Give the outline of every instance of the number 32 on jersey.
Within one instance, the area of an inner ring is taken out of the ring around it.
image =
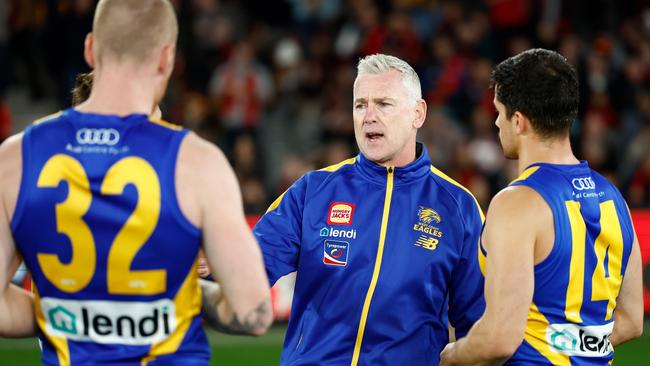
[[[112,243],[109,252],[107,266],[107,286],[109,294],[134,295],[153,295],[166,292],[166,269],[146,270],[131,270],[132,260],[156,228],[160,212],[161,197],[159,178],[152,166],[143,159],[136,157],[127,157],[118,161],[108,169],[101,186],[101,195],[121,195],[128,184],[132,184],[138,191],[138,201],[134,210],[122,227]],[[55,211],[57,231],[69,238],[72,249],[72,258],[69,263],[62,263],[57,255],[48,253],[37,253],[37,259],[46,278],[60,290],[69,293],[75,293],[82,290],[88,285],[95,273],[96,265],[96,249],[93,234],[83,218],[91,206],[92,196],[86,172],[80,162],[74,158],[64,154],[57,154],[48,160],[41,171],[37,184],[38,188],[56,188],[64,180],[68,185],[68,195],[63,202],[56,204]]]

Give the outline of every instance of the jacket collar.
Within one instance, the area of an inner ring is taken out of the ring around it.
[[[421,143],[416,143],[416,160],[402,167],[394,167],[394,185],[407,184],[428,175],[430,171],[431,162],[426,147]],[[360,173],[365,177],[373,181],[381,184],[385,184],[388,172],[388,167],[383,166],[369,160],[361,153],[356,158],[357,163],[356,165]]]

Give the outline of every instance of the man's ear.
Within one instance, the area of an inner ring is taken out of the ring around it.
[[[158,72],[165,76],[169,76],[173,70],[175,61],[175,53],[176,49],[174,44],[168,44],[163,47],[160,54],[158,66]]]
[[[86,35],[86,37],[84,43],[84,56],[85,60],[89,66],[90,68],[94,69],[96,64],[95,56],[93,52],[94,42],[94,40],[92,32],[91,32]]]
[[[427,106],[426,102],[422,99],[421,99],[416,102],[415,111],[415,118],[413,122],[413,127],[417,129],[419,129],[424,123],[426,119],[427,113]]]
[[[514,129],[515,133],[519,135],[527,133],[527,132],[531,131],[531,129],[530,120],[525,115],[518,111],[516,111],[513,115],[513,119]]]

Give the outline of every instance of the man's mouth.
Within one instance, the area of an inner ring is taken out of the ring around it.
[[[371,141],[371,142],[376,141],[384,137],[384,134],[382,133],[373,132],[369,132],[365,134],[366,138]]]

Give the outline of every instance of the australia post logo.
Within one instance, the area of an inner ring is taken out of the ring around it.
[[[92,342],[106,344],[147,345],[160,342],[168,338],[176,328],[176,315],[174,303],[170,300],[166,299],[150,302],[126,302],[95,300],[75,301],[45,297],[41,299],[40,305],[45,319],[45,330],[48,335],[65,338],[70,340]]]
[[[595,326],[579,326],[571,323],[563,324],[551,324],[547,327],[546,334],[546,339],[551,348],[554,352],[561,353],[570,356],[593,357],[601,357],[606,356],[613,352],[613,347],[609,339],[613,329],[613,321],[605,325]]]
[[[327,240],[324,242],[323,263],[327,265],[338,266],[345,266],[347,265],[349,249],[349,243],[347,242],[331,240]]]
[[[355,205],[351,203],[341,202],[334,202],[329,205],[327,224],[332,225],[351,225],[352,223]]]

